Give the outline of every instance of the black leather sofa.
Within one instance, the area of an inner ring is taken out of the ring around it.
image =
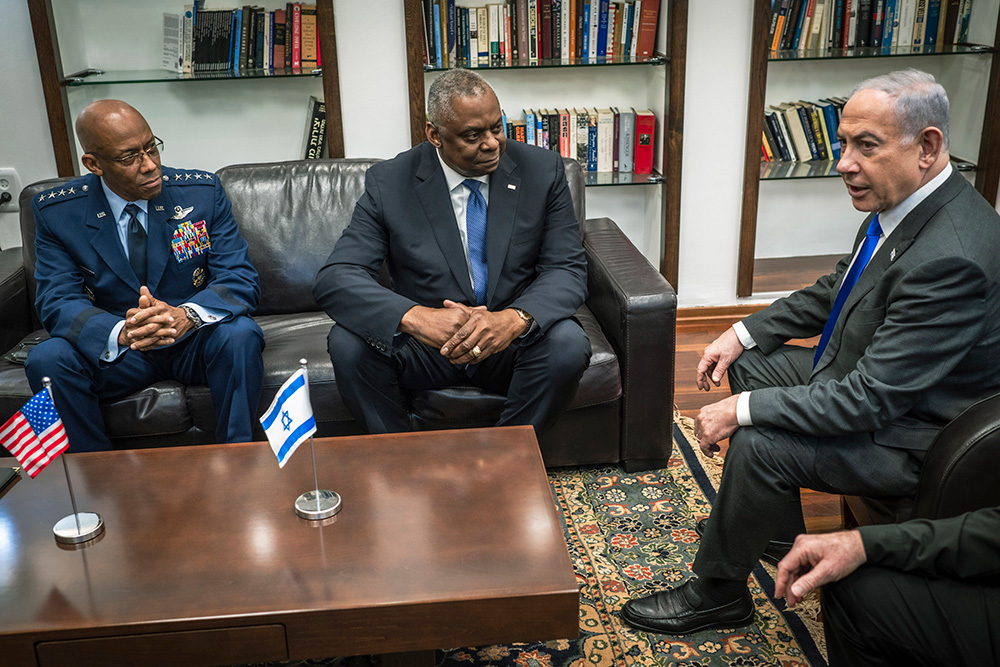
[[[578,315],[592,343],[593,357],[570,408],[540,440],[546,466],[620,462],[630,471],[666,466],[671,449],[676,301],[673,289],[608,218],[583,221],[581,226],[589,268],[589,299]],[[268,406],[282,382],[298,367],[300,358],[308,359],[311,397],[320,437],[361,432],[339,397],[325,339],[333,322],[312,301],[313,278],[350,219],[356,201],[363,191],[364,175],[373,160],[345,159],[227,166],[218,172],[260,275],[263,296],[254,317],[265,334],[263,393],[259,413]],[[207,388],[163,381],[126,398],[102,405],[107,430],[116,448],[212,443],[216,420]],[[34,312],[34,227],[30,197],[67,179],[56,179],[28,185],[20,196],[23,249],[4,251],[0,263],[0,321],[7,343],[44,336]],[[412,427],[425,430],[492,425],[500,413],[504,397],[487,394],[469,386],[418,393],[412,397]],[[6,419],[31,396],[22,366],[4,360],[0,362],[0,419]],[[576,161],[566,160],[566,170],[579,219],[585,220],[584,178]]]

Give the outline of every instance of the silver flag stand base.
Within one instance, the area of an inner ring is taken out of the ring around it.
[[[94,538],[101,534],[104,530],[104,523],[102,518],[99,514],[90,512],[79,512],[65,517],[56,523],[53,529],[56,541],[65,544],[78,544]]]
[[[335,516],[341,509],[342,505],[341,498],[338,493],[328,490],[313,490],[302,494],[295,500],[295,512],[301,518],[309,520],[320,520]]]

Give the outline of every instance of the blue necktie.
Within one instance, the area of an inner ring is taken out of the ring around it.
[[[472,179],[466,179],[462,183],[470,189],[466,212],[466,219],[469,259],[472,272],[475,297],[478,305],[486,303],[488,275],[486,251],[487,209],[485,200],[479,190],[482,182]]]
[[[877,214],[872,220],[866,233],[866,237],[856,258],[844,279],[828,319],[825,325],[815,354],[813,367],[817,365],[827,345],[839,315],[848,296],[873,254],[877,243],[882,233]]]
[[[147,233],[138,220],[139,207],[135,203],[130,203],[124,208],[130,217],[127,230],[127,238],[129,254],[129,261],[141,285],[146,285],[147,261]]]

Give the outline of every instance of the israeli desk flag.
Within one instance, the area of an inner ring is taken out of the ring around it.
[[[260,419],[267,438],[279,462],[279,467],[283,467],[299,445],[316,432],[315,418],[310,403],[307,372],[306,368],[300,368],[283,384],[269,408]]]

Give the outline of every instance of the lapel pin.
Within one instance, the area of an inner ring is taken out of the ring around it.
[[[514,184],[510,183],[506,187],[510,190],[516,190],[517,188],[518,187]]]
[[[154,210],[159,212],[164,211],[164,207],[161,205],[157,205],[153,208],[156,209]]]
[[[896,248],[891,249],[890,258],[890,262],[894,261],[896,257]]]
[[[105,217],[105,213],[106,212],[102,211],[97,213],[97,218],[101,218]]]

